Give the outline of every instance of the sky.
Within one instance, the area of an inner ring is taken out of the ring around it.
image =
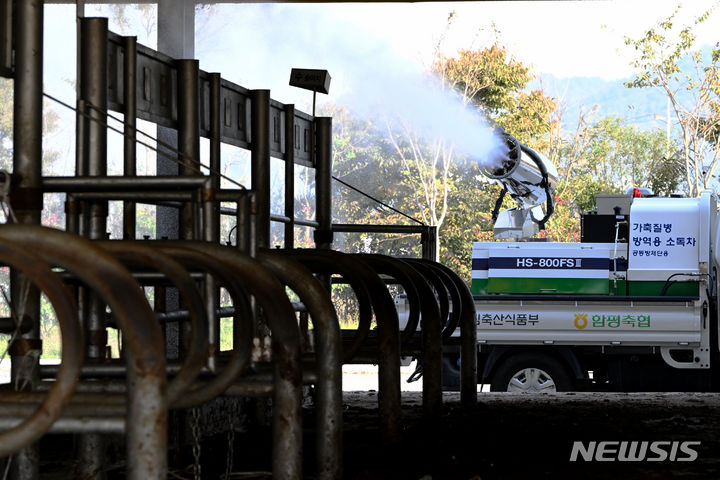
[[[383,8],[364,5],[336,5],[331,8],[339,17],[351,22],[373,25],[372,30],[408,55],[423,54],[418,46],[427,51],[444,27],[447,12],[455,10],[456,15],[449,30],[443,52],[452,55],[456,50],[492,40],[492,24],[499,30],[501,43],[507,46],[519,60],[534,67],[539,72],[552,73],[558,77],[595,76],[605,79],[621,78],[630,74],[629,57],[623,54],[623,37],[627,35],[634,37],[641,35],[657,20],[671,14],[677,6],[678,1],[650,0],[599,1],[544,1],[435,3],[416,4],[386,4]],[[681,22],[707,9],[713,2],[698,0],[685,1],[679,17]],[[707,23],[698,32],[700,43],[714,43],[718,41],[718,24]]]
[[[536,75],[549,74],[559,78],[594,77],[610,80],[628,77],[633,73],[630,63],[632,51],[622,43],[624,36],[639,37],[658,20],[672,13],[678,0],[588,0],[584,1],[551,1],[297,4],[224,4],[216,6],[211,16],[201,11],[196,22],[196,56],[204,70],[221,72],[225,78],[250,88],[270,88],[275,98],[286,103],[308,103],[307,96],[287,85],[290,67],[327,68],[333,77],[330,101],[335,101],[352,86],[352,76],[379,57],[392,64],[406,64],[407,68],[425,69],[438,45],[445,55],[452,56],[461,48],[481,48],[492,43],[497,29],[500,43],[506,46],[515,58],[530,66]],[[46,7],[46,84],[70,94],[74,59],[74,5],[52,5]],[[720,40],[720,17],[719,13],[697,29],[698,45],[713,45]],[[684,23],[716,2],[708,0],[685,0],[680,15],[680,23]],[[155,41],[140,21],[135,28],[122,33],[138,35],[140,42],[154,46]],[[104,14],[102,7],[87,5],[87,15]],[[448,23],[449,12],[455,12],[452,21]]]
[[[356,111],[371,113],[397,110],[416,122],[415,128],[456,135],[456,141],[485,141],[474,134],[483,120],[466,118],[453,102],[436,96],[434,86],[424,83],[429,62],[437,48],[446,56],[454,56],[458,50],[488,47],[497,39],[517,59],[530,66],[536,75],[551,74],[557,78],[597,77],[608,81],[631,76],[632,51],[624,45],[624,36],[641,37],[655,22],[672,14],[678,2],[669,0],[640,0],[598,1],[510,1],[438,3],[222,4],[197,14],[195,55],[204,71],[221,72],[224,78],[248,88],[268,88],[275,99],[309,111],[312,94],[287,85],[291,67],[328,69],[332,77],[329,95],[319,95],[318,101],[352,105]],[[45,87],[48,92],[74,104],[75,48],[75,7],[71,5],[46,6],[45,30]],[[72,114],[62,114],[62,127],[54,133],[56,144],[66,143],[63,172],[68,172],[74,164]],[[698,46],[713,45],[720,39],[720,12],[697,30]],[[155,47],[155,35],[137,16],[135,24],[123,31],[111,22],[111,30],[127,35],[137,35],[141,43]],[[691,0],[682,7],[678,24],[684,24],[714,3],[707,0]],[[88,4],[86,15],[107,15],[105,8]],[[468,151],[482,151],[484,147],[473,144],[463,146]],[[111,159],[111,169],[122,162]],[[588,100],[592,105],[592,92],[588,92]]]
[[[202,31],[196,50],[202,64],[237,77],[242,84],[256,88],[269,88],[284,96],[288,91],[285,78],[293,65],[328,69],[333,77],[331,96],[338,87],[342,93],[346,63],[371,63],[374,55],[385,56],[390,52],[399,60],[426,66],[438,44],[443,54],[451,56],[463,48],[481,48],[494,42],[494,28],[498,30],[500,43],[506,46],[516,59],[530,66],[536,74],[550,73],[556,77],[595,77],[610,80],[628,77],[633,73],[631,66],[632,51],[624,45],[624,35],[636,38],[642,35],[658,20],[671,14],[677,6],[677,1],[661,0],[597,1],[540,1],[428,3],[338,4],[256,4],[219,7],[219,13],[208,21],[213,26]],[[698,45],[713,45],[719,40],[720,20],[716,18],[697,29]],[[684,23],[712,5],[711,1],[693,0],[683,4],[678,23]],[[238,61],[228,64],[227,53],[235,50],[247,64],[243,69]],[[456,13],[448,26],[449,12]],[[252,59],[244,56],[250,47]]]

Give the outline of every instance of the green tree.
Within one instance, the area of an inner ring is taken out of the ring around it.
[[[623,191],[631,186],[649,187],[657,194],[668,196],[679,188],[682,164],[675,155],[676,144],[670,139],[670,148],[665,134],[662,130],[643,131],[616,116],[609,116],[579,127],[581,131],[561,147],[559,154],[561,178],[557,193],[582,211],[589,211],[594,205],[594,195],[601,192],[609,193]],[[669,157],[665,156],[668,151],[673,154]]]
[[[639,72],[626,86],[634,88],[657,88],[665,94],[672,108],[672,114],[679,131],[680,155],[683,162],[687,193],[691,196],[697,196],[713,179],[720,160],[718,146],[718,133],[720,129],[720,42],[708,54],[695,50],[696,37],[693,28],[709,20],[717,4],[697,17],[691,24],[677,28],[675,23],[680,7],[669,17],[656,23],[645,35],[637,39],[625,38],[626,45],[634,48],[637,56],[633,63]]]
[[[470,251],[472,236],[465,234],[465,242],[460,240],[462,233],[453,230],[477,221],[475,209],[464,209],[460,206],[479,203],[486,205],[490,203],[486,180],[478,180],[479,168],[456,153],[453,145],[444,138],[426,138],[414,131],[409,124],[401,119],[388,129],[388,137],[401,163],[403,174],[412,186],[415,209],[426,224],[439,226],[438,251],[441,260],[452,261]],[[443,56],[437,49],[431,72],[440,79],[442,87],[456,92],[466,107],[481,112],[493,123],[504,128],[529,145],[541,144],[554,122],[555,102],[540,91],[522,92],[533,77],[529,68],[511,57],[505,48],[497,44],[478,50],[462,50],[454,57]],[[459,180],[469,178],[477,179],[470,185]],[[447,243],[443,240],[446,235],[454,236],[453,241]],[[445,229],[446,221],[451,227]],[[448,246],[453,250],[445,251]]]
[[[476,162],[457,154],[452,145],[442,138],[425,138],[400,119],[393,125],[380,128],[374,119],[359,118],[346,108],[336,107],[324,112],[334,117],[334,174],[398,209],[439,228],[440,260],[469,280],[472,240],[486,240],[491,229],[490,216],[493,204],[500,189],[482,174]],[[438,55],[432,67],[444,87],[457,90],[467,107],[485,112],[525,143],[543,148],[551,143],[550,132],[559,122],[555,114],[555,102],[540,91],[526,92],[521,91],[532,78],[528,68],[510,58],[503,46],[496,45],[482,50],[461,52],[457,57],[449,58]],[[336,185],[333,202],[336,221],[352,223],[407,223],[408,219],[364,198],[340,185]],[[399,236],[387,237],[376,235],[355,236],[345,235],[346,249],[357,251],[381,251],[393,254],[408,254],[417,241]]]
[[[340,180],[400,211],[416,215],[417,209],[411,186],[403,175],[402,167],[395,156],[383,126],[372,119],[357,116],[346,106],[325,106],[322,114],[333,116],[333,173]],[[413,223],[410,219],[362,195],[339,182],[333,182],[333,215],[335,223],[400,224]],[[381,252],[394,255],[409,255],[419,253],[419,239],[415,235],[355,234],[337,234],[336,244],[346,251],[363,252]],[[314,212],[314,199],[307,198],[299,202],[296,208]]]
[[[456,57],[448,58],[440,55],[434,65],[434,71],[443,78],[444,83],[459,92],[465,104],[482,112],[493,123],[501,127],[527,145],[545,152],[553,142],[553,134],[560,126],[556,100],[549,97],[541,90],[525,91],[527,85],[534,77],[529,67],[511,57],[503,46],[496,43],[489,47],[473,51],[461,50]],[[447,176],[449,210],[445,221],[440,229],[442,245],[440,260],[470,281],[472,242],[490,240],[492,227],[491,214],[495,201],[501,188],[482,175],[476,163],[465,158],[456,158]]]

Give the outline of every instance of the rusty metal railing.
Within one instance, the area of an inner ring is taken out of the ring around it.
[[[128,478],[135,480],[165,478],[167,467],[167,408],[165,362],[161,332],[153,313],[139,287],[131,275],[117,260],[88,241],[68,233],[41,227],[6,225],[0,228],[0,241],[20,243],[35,252],[48,264],[65,269],[83,282],[109,306],[126,339],[127,391],[127,432]],[[72,358],[72,351],[63,351],[63,355]],[[71,334],[79,335],[71,330]]]
[[[13,343],[13,363],[25,352],[39,353],[39,292],[44,292],[57,314],[62,334],[62,363],[58,366],[41,366],[39,378],[28,392],[0,391],[0,456],[25,449],[46,432],[77,433],[88,446],[80,458],[102,468],[102,434],[126,434],[127,479],[167,478],[168,411],[195,408],[221,396],[272,397],[272,475],[279,479],[296,479],[303,475],[301,393],[303,383],[317,386],[316,477],[325,480],[342,477],[342,364],[366,352],[373,316],[377,322],[377,343],[372,346],[372,357],[379,366],[379,427],[382,446],[399,446],[401,439],[400,355],[408,352],[421,357],[424,374],[423,401],[425,417],[437,425],[442,405],[440,369],[442,344],[460,325],[462,350],[462,403],[476,402],[474,305],[466,285],[445,266],[422,260],[400,260],[378,255],[351,255],[330,251],[334,231],[358,231],[359,226],[331,225],[332,121],[328,118],[314,118],[271,99],[268,90],[250,91],[199,69],[198,61],[174,59],[108,31],[106,19],[80,18],[79,95],[75,109],[77,121],[76,168],[74,177],[42,177],[42,6],[36,2],[0,0],[0,76],[17,64],[13,193],[10,198],[21,224],[40,224],[43,192],[66,193],[66,232],[31,226],[0,225],[0,264],[12,266],[14,286],[35,285],[27,302],[13,288],[13,306],[31,313],[20,321],[21,338]],[[136,241],[135,205],[142,202],[178,209],[180,221],[176,234],[185,240]],[[251,150],[253,190],[221,190],[220,147],[222,142]],[[344,346],[329,287],[331,275],[338,275],[353,288],[359,306],[359,327]],[[294,164],[316,169],[316,221],[294,219]],[[166,177],[136,177],[136,144],[142,142],[178,164],[178,174]],[[124,177],[107,176],[107,124],[112,110],[122,113]],[[294,225],[314,226],[317,250],[269,250],[271,220],[285,223],[285,247],[292,247]],[[284,217],[270,215],[270,156],[286,161]],[[136,126],[137,117],[177,131],[177,144],[145,142]],[[297,295],[303,314],[312,318],[315,352],[302,355],[299,321],[286,289]],[[182,320],[183,348],[177,360],[168,361],[161,325]],[[410,298],[410,321],[402,333],[387,282],[400,283]],[[177,289],[181,305],[154,313],[141,289],[153,285],[159,297],[170,288]],[[123,201],[123,241],[107,241],[107,201]],[[420,233],[424,257],[433,257],[435,227],[384,227],[380,230]],[[232,214],[236,219],[236,246],[220,246],[219,215]],[[107,326],[120,328],[123,344],[119,361],[106,359]],[[254,338],[270,333],[272,361],[252,361]],[[220,351],[220,319],[232,315],[233,349],[229,354]],[[209,138],[209,174],[201,175],[200,136]],[[233,306],[219,307],[219,288],[227,290]],[[8,12],[14,5],[16,21],[10,33]],[[235,203],[235,208],[221,207],[222,202]],[[32,474],[17,480],[37,480]]]

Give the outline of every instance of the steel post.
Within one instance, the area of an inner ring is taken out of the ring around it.
[[[220,189],[221,153],[221,139],[220,102],[221,80],[220,74],[213,73],[209,75],[210,87],[210,127],[209,150],[210,182],[203,195],[205,228],[204,240],[214,242],[220,241],[220,210],[216,195]]]
[[[315,232],[316,248],[329,249],[333,241],[332,224],[332,187],[331,183],[332,173],[332,117],[315,117],[316,142],[315,161],[316,199],[316,219],[319,225]]]
[[[198,86],[199,62],[195,60],[177,60],[178,82],[178,148],[181,158],[179,172],[180,176],[200,176],[200,148]],[[193,207],[188,203],[181,211],[180,228],[180,238],[188,240],[193,238],[192,229],[194,221]]]
[[[209,137],[209,157],[210,175],[212,179],[212,188],[216,190],[220,190],[221,152],[221,122],[220,118],[221,112],[221,77],[219,73],[210,73],[209,77],[210,93],[209,91],[210,100],[209,111],[210,121],[209,128],[210,132]]]
[[[136,146],[137,108],[137,37],[123,37],[123,44],[124,50],[123,81],[124,127],[124,177],[135,177],[137,172],[137,150]],[[123,201],[123,239],[136,239],[136,203],[132,201]]]
[[[23,0],[14,2],[15,7],[14,16],[15,72],[14,83],[13,132],[13,168],[11,201],[19,222],[29,224],[39,224],[43,206],[42,189],[42,107],[43,45],[43,3],[36,0]]]
[[[271,166],[270,147],[270,90],[251,90],[251,179],[252,189],[255,193],[255,209],[256,213],[254,217],[255,229],[255,242],[258,249],[269,247],[271,238],[270,227],[271,196],[270,173]]]
[[[194,14],[195,4],[193,0],[158,0],[158,17],[157,29],[158,51],[177,59],[189,59],[194,58],[194,31],[195,21]],[[178,239],[180,232],[180,218],[177,210],[159,206],[156,211],[157,224],[156,231],[156,238]],[[174,153],[160,146],[157,158],[157,172],[158,176],[176,175],[178,171],[178,165],[170,159],[175,157]],[[178,144],[178,133],[175,129],[159,126],[157,130],[158,140],[173,146]],[[167,301],[169,309],[177,308],[177,293],[173,290],[169,290]]]
[[[81,46],[80,93],[81,99],[90,104],[95,108],[89,108],[87,114],[90,118],[86,128],[87,135],[85,156],[83,162],[89,176],[105,176],[107,172],[106,160],[107,148],[107,129],[102,125],[107,123],[107,56],[108,22],[107,18],[82,18],[81,23]]]
[[[13,181],[11,201],[19,222],[26,224],[40,224],[43,199],[41,179],[42,171],[42,90],[43,68],[43,3],[38,0],[19,0],[14,2],[13,23],[12,31],[15,54],[13,125]],[[17,339],[13,345],[26,345],[25,352],[11,347],[11,378],[14,383],[32,388],[37,378],[35,366],[41,350],[39,336],[40,308],[40,293],[21,272],[11,270],[11,301],[19,317],[28,316],[33,320],[34,328]],[[18,480],[33,480],[39,478],[39,467],[37,445],[30,445],[17,454],[11,466],[11,478]]]
[[[0,0],[0,76],[5,76],[11,79],[13,72],[13,42],[13,33],[12,18],[13,20],[12,7],[14,2],[11,0]]]
[[[251,214],[251,205],[253,196],[252,192],[248,191],[243,196],[239,198],[236,204],[236,247],[242,252],[252,256],[250,248],[250,236]]]
[[[285,180],[284,184],[285,194],[285,215],[290,221],[284,224],[284,248],[290,249],[294,248],[295,226],[295,174],[295,105],[286,105],[284,110],[285,118],[285,141],[284,145],[285,153]]]
[[[93,107],[86,110],[89,117],[85,123],[83,154],[83,164],[88,177],[107,177],[107,130],[104,126],[107,122],[107,64],[108,20],[104,18],[82,18],[80,22],[80,53],[80,98],[88,105]],[[86,333],[88,358],[96,361],[103,358],[107,341],[107,335],[105,327],[105,303],[96,295],[84,290],[82,310]],[[105,440],[100,433],[81,434],[78,444],[78,475],[89,480],[103,480],[106,476],[102,467],[105,463]],[[108,202],[103,200],[93,200],[85,204],[89,214],[87,230],[84,235],[93,240],[105,239],[107,230]]]
[[[66,224],[66,231],[80,235],[80,203],[72,194],[68,193],[66,196],[65,204]]]
[[[421,242],[422,258],[427,260],[438,261],[437,242],[437,226],[425,226],[425,232],[422,233]]]

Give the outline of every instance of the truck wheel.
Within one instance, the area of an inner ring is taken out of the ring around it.
[[[528,352],[512,356],[499,366],[491,381],[491,392],[513,392],[546,393],[571,390],[572,383],[569,375],[561,363],[551,357],[541,354]]]
[[[459,363],[459,356],[455,354],[443,354],[442,359],[442,391],[460,391],[460,377],[461,375]]]

